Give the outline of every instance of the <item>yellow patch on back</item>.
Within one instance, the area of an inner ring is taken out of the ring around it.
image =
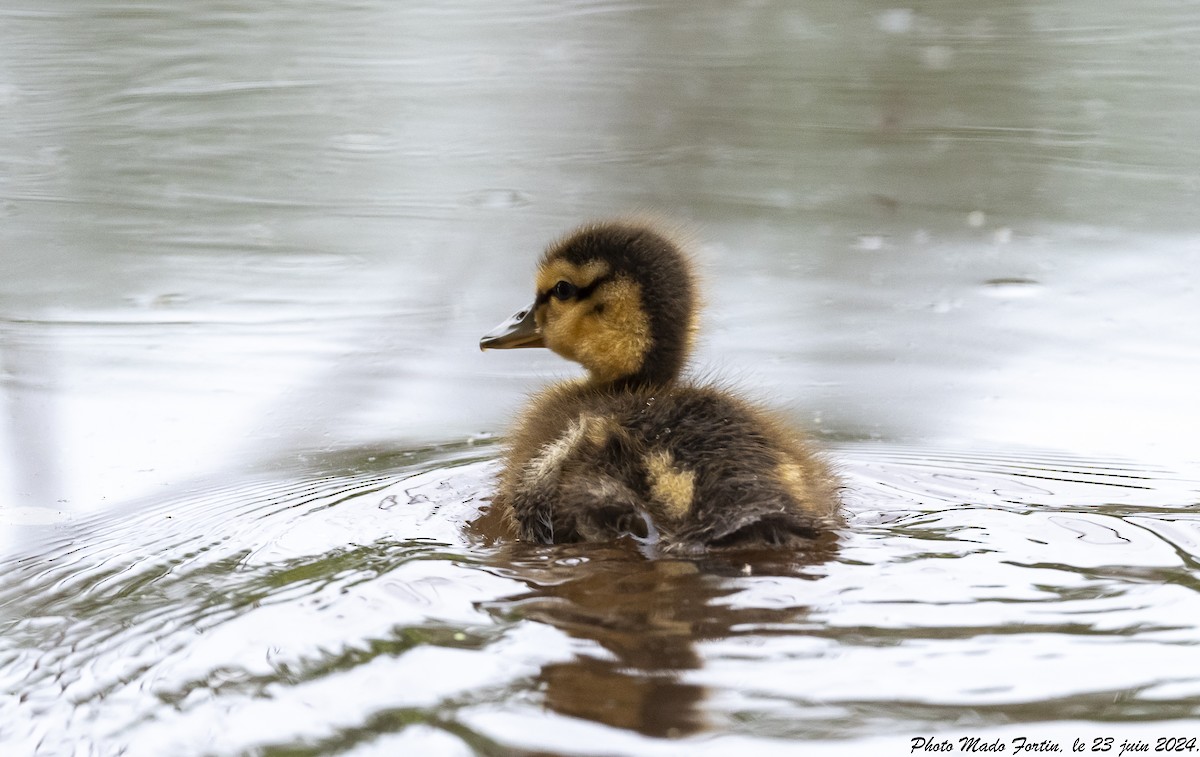
[[[811,509],[809,482],[804,470],[800,465],[790,462],[779,463],[776,469],[777,476],[785,488],[797,503],[806,509]]]
[[[691,510],[693,502],[695,485],[695,473],[676,467],[672,454],[666,450],[659,450],[649,454],[645,461],[648,474],[652,498],[664,508],[663,514],[669,518],[677,520],[686,516]]]
[[[592,447],[597,449],[603,447],[610,437],[620,431],[620,427],[613,418],[595,415],[584,416],[585,422],[585,438]]]

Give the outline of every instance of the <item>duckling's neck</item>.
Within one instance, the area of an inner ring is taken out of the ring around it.
[[[635,372],[616,376],[603,376],[594,371],[589,374],[589,383],[595,387],[620,391],[666,386],[676,381],[683,369],[687,356],[684,344],[672,345],[659,343],[652,343]]]

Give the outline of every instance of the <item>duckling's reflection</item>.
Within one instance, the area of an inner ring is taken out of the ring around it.
[[[808,609],[802,606],[781,608],[745,607],[719,600],[741,592],[758,575],[818,578],[812,567],[830,560],[836,551],[836,538],[830,535],[802,554],[759,551],[686,559],[647,556],[641,546],[629,539],[600,544],[540,546],[516,544],[500,549],[493,562],[506,576],[526,583],[531,591],[491,604],[494,611],[547,623],[576,638],[595,642],[612,656],[582,653],[571,661],[546,664],[538,676],[547,707],[558,713],[658,737],[684,736],[707,728],[701,705],[707,695],[704,687],[682,681],[680,674],[703,666],[697,643],[802,621]]]

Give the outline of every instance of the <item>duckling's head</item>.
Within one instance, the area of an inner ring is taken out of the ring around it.
[[[690,350],[696,315],[695,281],[690,262],[673,238],[648,223],[619,221],[590,224],[579,228],[548,248],[537,267],[535,301],[481,339],[481,349],[545,347],[584,366],[597,384],[660,385],[677,378]]]

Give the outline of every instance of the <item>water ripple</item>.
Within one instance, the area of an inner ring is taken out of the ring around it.
[[[983,723],[1078,717],[1090,707],[1104,718],[1193,717],[1200,678],[1179,659],[1200,644],[1200,573],[1196,566],[1200,521],[1190,510],[1197,479],[1187,474],[1124,462],[998,451],[984,453],[847,443],[836,450],[848,483],[849,524],[836,540],[806,555],[650,560],[630,544],[535,547],[482,538],[473,526],[486,502],[495,468],[488,446],[436,449],[409,465],[352,462],[353,472],[222,484],[173,502],[149,502],[77,523],[3,566],[0,684],[19,695],[0,700],[6,740],[30,752],[89,742],[95,753],[158,754],[276,749],[314,754],[398,743],[436,744],[484,754],[546,746],[542,735],[512,733],[485,713],[505,712],[518,720],[544,711],[571,734],[599,722],[645,738],[717,732],[769,746],[773,739],[866,737],[974,718]]]

